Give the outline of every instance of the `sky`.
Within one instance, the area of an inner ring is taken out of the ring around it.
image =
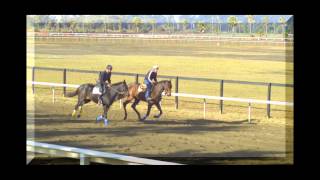
[[[190,22],[194,22],[199,21],[211,23],[212,21],[217,22],[217,17],[219,17],[221,23],[227,23],[227,18],[231,15],[171,15],[171,19],[174,19],[175,22],[180,22],[186,19]],[[83,19],[85,19],[90,22],[108,19],[108,22],[112,21],[119,22],[117,19],[112,17],[120,17],[117,15],[106,15],[100,16],[94,15],[96,16],[84,15],[74,15],[66,16],[62,17],[61,15],[50,15],[49,17],[53,19],[60,21],[64,18],[71,19],[78,21],[83,21]],[[150,19],[156,19],[157,23],[167,21],[170,15],[122,15],[122,22],[126,22],[127,21],[132,22],[132,19],[137,16],[141,18],[143,20],[150,21]],[[269,17],[269,23],[278,22],[279,18],[283,16],[286,21],[293,15],[268,15]],[[254,15],[254,16],[256,23],[262,22],[262,18],[267,15]],[[245,15],[233,15],[235,16],[242,22],[247,22],[247,19]],[[78,18],[81,17],[83,18]]]

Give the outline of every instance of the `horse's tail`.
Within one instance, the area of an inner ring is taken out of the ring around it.
[[[78,88],[73,92],[67,92],[65,96],[66,97],[73,97],[77,95],[79,90],[79,88]]]

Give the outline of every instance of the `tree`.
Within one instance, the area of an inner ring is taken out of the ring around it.
[[[254,16],[252,15],[247,15],[246,18],[247,16],[247,21],[249,25],[249,31],[251,35],[252,33],[252,24],[255,23]]]
[[[51,19],[49,19],[47,23],[47,27],[46,27],[48,32],[51,32],[52,24],[53,24],[53,20]]]
[[[164,26],[165,31],[167,31],[170,35],[171,31],[170,24],[169,22],[166,22]]]
[[[108,33],[108,29],[109,17],[107,14],[103,19],[104,25],[104,33]]]
[[[199,27],[200,22],[198,20],[196,21],[195,22],[195,28],[198,33],[200,30],[200,25]]]
[[[216,16],[216,19],[218,24],[218,28],[217,32],[218,34],[222,31],[221,30],[220,17],[218,16]]]
[[[285,37],[284,34],[285,36],[285,31],[286,21],[284,17],[280,17],[279,20],[279,22],[282,28],[282,33],[284,38]]]
[[[268,26],[269,20],[269,16],[264,16],[263,19],[263,23],[265,27],[265,33],[267,37],[268,31]]]
[[[241,27],[242,21],[238,20],[238,32],[241,33]]]
[[[174,22],[172,20],[173,19],[171,15],[166,15],[165,18],[166,16],[166,21],[167,21],[165,25],[165,29],[168,30],[168,31],[170,35],[173,31],[174,33]],[[172,23],[170,22],[172,21]]]
[[[150,22],[150,23],[152,26],[152,33],[155,33],[155,28],[156,20],[155,19],[151,19]]]
[[[208,26],[203,22],[199,22],[198,27],[199,28],[199,32],[204,33],[206,30],[207,32]]]
[[[58,31],[59,34],[61,32],[61,28],[59,27],[61,27],[60,22],[61,24],[61,16],[58,16],[57,15],[56,20]]]
[[[214,31],[214,16],[212,16],[211,19],[211,33],[215,32]]]
[[[40,29],[40,16],[39,15],[35,15],[33,18],[33,20],[35,32],[38,32]]]
[[[169,27],[171,28],[171,32],[174,33],[175,29],[175,22],[173,16],[170,15],[169,18]]]
[[[75,26],[76,28],[77,24],[75,20],[71,20],[69,24],[70,31],[73,32],[75,31]]]
[[[183,31],[186,32],[187,31],[188,21],[187,19],[184,19],[182,23],[183,25]]]
[[[118,27],[120,34],[122,31],[122,17],[121,14],[118,18],[119,22]]]
[[[138,17],[134,17],[132,21],[133,21],[133,24],[135,24],[137,34],[139,31],[139,26],[142,22],[140,18]]]
[[[236,25],[238,24],[238,21],[236,16],[229,16],[227,22],[228,20],[228,24],[232,27],[232,32],[234,35]]]

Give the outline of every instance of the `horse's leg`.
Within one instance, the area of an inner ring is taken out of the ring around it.
[[[159,102],[155,104],[157,108],[160,112],[159,114],[154,116],[154,118],[160,118],[161,114],[162,116],[162,111],[160,103]]]
[[[107,118],[107,114],[109,109],[109,106],[105,105],[103,107],[104,112],[103,117],[106,118]]]
[[[81,105],[79,105],[79,114],[78,112],[77,118],[80,118],[81,116],[82,111],[83,107],[82,109],[84,103],[81,103]]]
[[[137,111],[136,106],[140,101],[139,99],[135,98],[135,100],[133,104],[131,106],[136,113],[138,117],[139,120],[141,120],[141,116],[139,112]]]
[[[151,108],[152,107],[154,103],[148,103],[148,107],[147,114],[140,120],[142,121],[147,120],[145,119],[149,116]]]
[[[79,102],[79,108],[78,106],[79,112],[77,116],[78,120],[81,116],[82,111],[83,107],[84,103],[85,105],[85,100],[83,100]]]
[[[72,113],[72,117],[73,119],[76,115],[78,108],[80,104],[79,105],[79,101],[78,100],[77,104],[76,104],[74,109]]]
[[[107,115],[109,108],[109,106],[105,105],[103,106],[104,112],[103,116],[104,120],[104,124],[106,127],[107,123],[108,119],[107,120]]]
[[[127,118],[127,112],[126,108],[127,104],[131,102],[133,98],[130,96],[125,99],[124,100],[122,104],[123,104],[124,114],[125,112],[124,120],[128,119]]]
[[[127,104],[131,101],[127,101],[127,100],[123,102],[123,106],[124,112],[125,113],[124,120],[128,119],[127,118],[127,112],[126,108]]]
[[[79,103],[79,107],[77,108],[79,108],[79,112],[77,118],[80,118],[81,116],[81,114],[83,109],[83,105],[88,103],[92,100],[84,99],[86,100],[81,101],[81,103]]]

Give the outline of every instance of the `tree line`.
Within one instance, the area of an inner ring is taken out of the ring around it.
[[[292,30],[292,24],[288,25],[284,17],[280,17],[277,23],[270,23],[269,16],[264,16],[262,22],[256,23],[253,15],[246,15],[246,22],[242,22],[235,16],[228,16],[227,22],[222,22],[219,18],[219,16],[212,16],[211,22],[196,21],[192,22],[187,19],[183,19],[178,22],[174,21],[170,18],[166,21],[157,22],[157,19],[144,19],[140,17],[133,17],[129,22],[121,17],[123,16],[92,16],[88,17],[80,16],[72,18],[68,18],[67,16],[61,16],[61,19],[51,18],[47,15],[41,15],[37,16],[27,16],[27,28],[34,27],[35,32],[61,32],[84,33],[163,33],[167,34],[188,33],[210,33],[219,34],[223,33],[238,34],[243,33],[251,35],[269,36],[267,34],[280,34],[287,36]]]

